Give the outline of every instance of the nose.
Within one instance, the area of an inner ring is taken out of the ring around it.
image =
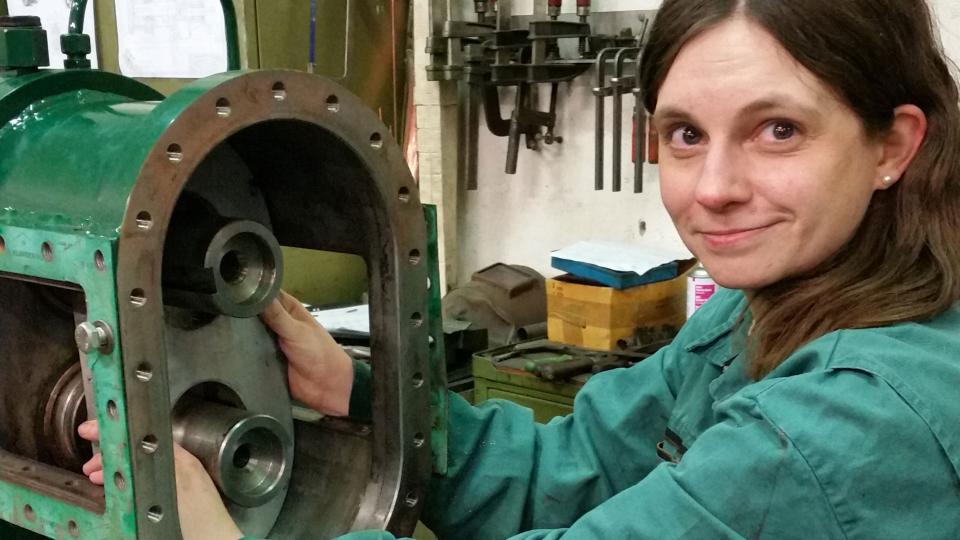
[[[722,211],[728,207],[746,202],[750,199],[751,191],[746,165],[747,161],[738,147],[730,144],[715,144],[708,149],[694,193],[697,203],[713,211]]]

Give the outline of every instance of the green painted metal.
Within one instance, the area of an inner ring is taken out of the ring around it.
[[[431,408],[432,418],[431,447],[434,472],[438,474],[447,473],[449,397],[446,387],[446,356],[444,351],[440,281],[439,271],[438,222],[436,205],[423,205],[427,228],[427,254],[429,289],[428,322],[431,339],[429,349],[431,372]],[[431,336],[441,336],[436,340]]]
[[[0,272],[76,284],[85,292],[89,320],[102,320],[113,328],[119,328],[114,259],[126,201],[150,148],[179,113],[202,93],[239,72],[199,81],[163,102],[154,101],[162,97],[148,87],[122,77],[94,71],[45,71],[27,76],[0,79],[0,145]],[[97,411],[108,411],[107,400],[115,402],[119,417],[100,417],[102,448],[106,459],[126,478],[121,487],[108,481],[105,491],[106,514],[99,515],[14,485],[0,482],[0,518],[49,537],[114,538],[119,540],[136,538],[133,477],[131,473],[123,379],[119,343],[109,355],[94,354],[90,357]],[[36,512],[35,520],[28,519],[23,508],[28,504]],[[14,115],[15,110],[32,99],[37,100]],[[83,89],[84,83],[95,89]]]
[[[89,235],[115,239],[122,219],[126,200],[150,148],[181,111],[206,91],[241,73],[232,72],[197,81],[163,101],[138,101],[127,96],[95,90],[75,90],[43,99],[29,106],[0,130],[0,215],[0,224],[17,224],[39,229],[81,231]],[[49,77],[67,79],[73,71],[44,73]],[[88,71],[93,78],[114,77],[100,72]],[[0,97],[0,121],[4,110],[5,97]],[[85,175],[87,181],[77,183],[77,173]],[[159,97],[145,86],[143,93]],[[17,86],[21,81],[10,81],[10,86]],[[7,94],[0,85],[0,96]]]
[[[38,26],[28,26],[24,27],[18,27],[0,28],[0,69],[15,69],[44,67],[49,65],[49,58],[46,33]]]
[[[102,516],[16,485],[0,481],[0,519],[52,538],[77,537],[131,539],[136,537],[136,527],[130,449],[126,443],[128,439],[123,372],[119,344],[109,354],[93,353],[88,357],[95,384],[96,411],[108,411],[107,401],[116,403],[117,416],[99,415],[101,443],[105,461],[112,464],[124,477],[123,486],[108,482],[105,488],[105,512]],[[88,316],[92,320],[102,320],[113,328],[119,327],[114,261],[116,243],[111,238],[86,234],[86,231],[62,228],[48,229],[37,227],[36,216],[23,215],[19,225],[10,224],[10,220],[0,223],[0,236],[5,247],[0,255],[0,272],[32,276],[55,282],[70,282],[83,288],[86,298]],[[25,510],[27,504],[34,510],[35,517],[31,520]],[[50,256],[44,257],[45,245]],[[102,257],[102,264],[95,262]]]
[[[530,352],[504,360],[498,360],[499,355],[513,350],[512,345],[480,352],[474,355],[472,366],[475,386],[474,397],[477,404],[492,399],[504,399],[515,402],[532,409],[537,422],[545,423],[554,417],[572,413],[574,398],[590,375],[580,375],[569,381],[549,382],[538,377],[524,369],[527,362],[548,362],[554,359],[570,359],[567,354],[552,352]]]

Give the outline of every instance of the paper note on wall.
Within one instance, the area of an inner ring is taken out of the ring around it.
[[[9,14],[13,16],[37,16],[41,18],[41,23],[47,34],[48,48],[51,68],[63,69],[64,56],[60,48],[60,36],[67,32],[70,12],[71,0],[7,0]],[[93,1],[89,1],[85,10],[84,33],[90,35],[92,52],[88,57],[91,61],[93,67],[97,67],[97,53],[94,30],[95,26],[93,11]]]
[[[183,78],[198,78],[226,71],[227,63],[224,22],[220,3],[210,0],[123,0],[116,2],[116,7],[119,47],[119,62],[121,74],[131,77]]]

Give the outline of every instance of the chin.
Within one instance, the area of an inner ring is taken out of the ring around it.
[[[727,289],[756,290],[767,286],[778,281],[777,277],[766,273],[758,272],[759,268],[755,267],[746,269],[716,263],[712,264],[708,259],[703,264],[711,278],[720,286]]]

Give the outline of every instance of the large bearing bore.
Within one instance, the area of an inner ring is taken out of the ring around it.
[[[278,421],[270,416],[250,413],[242,409],[209,402],[197,402],[175,415],[173,431],[175,441],[200,460],[225,497],[239,505],[252,508],[263,505],[283,490],[290,478],[293,454],[293,442]]]
[[[278,294],[282,279],[282,255],[279,243],[268,228],[252,220],[234,220],[220,226],[205,244],[197,244],[197,238],[183,243],[187,246],[164,255],[175,259],[165,264],[164,287],[165,303],[204,312],[244,318],[254,316],[262,312]]]
[[[256,222],[245,220],[237,220],[221,228],[211,241],[205,257],[204,266],[213,269],[216,291],[212,298],[220,313],[241,317],[257,315],[277,296],[281,282],[281,253],[280,246],[270,230]]]

